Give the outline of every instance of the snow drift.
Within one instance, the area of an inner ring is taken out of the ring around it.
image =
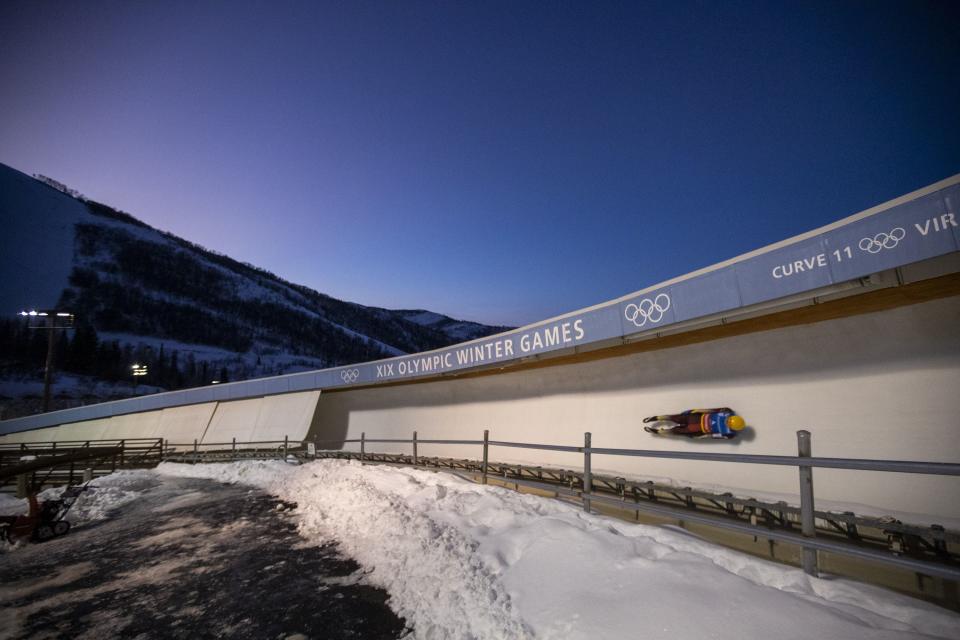
[[[371,582],[390,591],[392,608],[412,625],[416,638],[598,638],[745,639],[776,634],[781,638],[955,638],[960,636],[960,615],[875,587],[838,579],[811,579],[802,572],[712,545],[682,531],[629,523],[584,513],[571,505],[494,487],[476,485],[453,476],[411,469],[363,466],[355,462],[326,460],[295,467],[279,462],[248,462],[223,465],[160,465],[161,474],[208,478],[254,485],[298,504],[301,534],[312,541],[337,540],[345,552],[364,565]]]

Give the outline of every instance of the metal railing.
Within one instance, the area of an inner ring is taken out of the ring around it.
[[[293,453],[302,453],[307,445],[299,441],[291,441],[288,435],[282,440],[260,441],[238,441],[235,437],[229,442],[201,442],[196,439],[189,443],[164,443],[164,459],[168,461],[190,463],[240,460],[247,459],[282,459]]]
[[[213,442],[171,443],[161,439],[134,439],[0,444],[0,468],[20,460],[24,455],[53,456],[92,447],[120,447],[117,451],[93,464],[97,476],[122,468],[153,466],[163,460],[192,463],[253,459],[284,459],[291,455],[303,458],[322,457],[357,457],[364,462],[388,462],[460,470],[477,475],[484,485],[497,472],[505,478],[511,473],[510,484],[538,489],[581,501],[585,512],[600,504],[685,521],[695,522],[757,537],[799,545],[804,572],[818,576],[817,551],[825,551],[895,566],[925,575],[960,581],[960,570],[946,549],[947,541],[957,542],[957,535],[934,525],[930,529],[939,562],[933,562],[817,536],[816,520],[826,518],[835,528],[856,526],[858,519],[852,514],[825,514],[815,510],[813,468],[960,476],[960,464],[950,463],[816,457],[811,454],[810,433],[798,430],[798,451],[796,456],[686,452],[594,447],[591,433],[585,432],[583,446],[527,443],[492,440],[485,429],[482,439],[421,439],[415,430],[411,439],[361,437],[357,439],[291,441],[287,436],[283,440],[244,442]],[[749,499],[695,491],[667,489],[674,496],[683,499],[677,507],[654,498],[654,483],[637,484],[592,473],[593,455],[622,456],[747,464],[790,466],[798,468],[800,508],[780,503],[775,507]],[[490,462],[490,447],[530,449],[583,455],[583,473]],[[731,511],[733,503],[755,510],[778,510],[784,531],[760,524],[754,516],[748,524],[692,509],[695,495]],[[420,447],[427,445],[460,445],[481,447],[479,460],[458,460],[423,457]],[[413,456],[367,452],[369,444],[411,445]],[[72,483],[79,475],[73,464],[53,470],[51,482]],[[800,535],[789,530],[789,518],[799,515]],[[359,453],[341,449],[345,444],[359,444]],[[898,530],[905,535],[920,528],[900,525]],[[324,450],[319,448],[320,443],[334,443],[337,448]],[[632,484],[632,501],[627,498],[626,484]],[[640,493],[649,493],[648,500],[640,501]]]
[[[10,443],[0,444],[0,491],[12,490],[13,472],[24,463],[24,458],[32,459],[31,468],[24,481],[27,486],[39,486],[72,485],[86,477],[98,477],[112,473],[118,469],[145,468],[155,466],[163,459],[163,440],[159,438],[128,438],[124,439],[106,439]],[[78,455],[85,453],[92,455]]]
[[[802,549],[802,566],[804,571],[813,576],[819,576],[817,552],[824,551],[895,566],[925,575],[960,581],[960,568],[951,564],[926,561],[816,537],[813,468],[821,468],[953,476],[960,476],[960,463],[816,457],[811,454],[811,434],[806,430],[797,431],[798,451],[796,456],[663,451],[597,447],[593,446],[591,433],[585,433],[583,446],[552,445],[491,440],[486,429],[481,440],[449,439],[421,439],[415,430],[411,439],[383,438],[367,438],[364,432],[359,439],[315,440],[316,443],[360,444],[359,460],[375,462],[378,454],[367,454],[367,444],[406,444],[412,446],[412,464],[417,465],[423,460],[419,447],[423,445],[456,445],[479,446],[482,454],[478,472],[484,485],[489,481],[489,447],[519,448],[583,454],[583,470],[580,490],[560,487],[535,480],[511,479],[509,483],[547,490],[581,500],[585,511],[590,511],[594,502],[671,518],[696,522],[750,535],[796,544]],[[790,466],[798,468],[801,534],[774,530],[757,524],[737,522],[653,502],[644,503],[598,494],[593,489],[592,459],[594,455],[623,456],[748,464]],[[338,450],[325,450],[317,455],[337,455]]]

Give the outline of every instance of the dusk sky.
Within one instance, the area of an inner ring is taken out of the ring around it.
[[[960,172],[960,2],[382,2],[5,2],[0,3],[0,162],[31,174],[45,174],[150,224],[341,299],[390,308],[425,308],[480,322],[520,325],[604,301],[820,226]]]

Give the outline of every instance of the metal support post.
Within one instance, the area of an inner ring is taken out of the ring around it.
[[[193,444],[193,451],[194,455],[193,458],[193,462],[196,463],[198,458],[198,443],[197,439],[194,439]]]
[[[488,477],[488,461],[489,439],[489,430],[484,430],[483,435],[482,469],[482,483],[487,485]]]
[[[591,504],[590,495],[592,491],[591,453],[591,432],[585,432],[584,437],[584,458],[583,487],[582,498],[584,511],[589,513]]]
[[[363,461],[365,460],[365,432],[361,432],[361,443],[360,460]]]
[[[418,450],[417,435],[417,431],[413,431],[412,441],[413,457],[412,462],[415,467],[418,463]]]
[[[801,532],[804,537],[815,538],[815,509],[813,485],[812,467],[800,464],[799,469],[801,513]],[[818,577],[818,569],[817,550],[805,546],[802,550],[802,565],[804,572],[811,576]],[[798,449],[798,458],[808,458],[812,456],[811,435],[809,431],[799,429],[797,433]]]
[[[52,313],[46,319],[46,328],[48,335],[48,345],[45,364],[44,375],[43,412],[48,412],[50,408],[52,373],[55,340],[54,317]]]
[[[283,449],[283,455],[285,460],[288,454],[288,444],[289,444],[287,435],[285,435]]]

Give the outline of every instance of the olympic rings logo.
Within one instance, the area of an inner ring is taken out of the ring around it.
[[[865,237],[861,239],[858,245],[861,250],[872,254],[876,254],[885,249],[892,249],[896,247],[900,241],[904,239],[906,235],[906,231],[901,227],[896,227],[889,233],[881,232],[872,237]]]
[[[634,324],[638,327],[642,327],[648,322],[651,324],[659,323],[663,318],[666,311],[670,308],[671,304],[670,297],[664,293],[660,293],[653,299],[645,298],[636,304],[632,303],[626,306],[624,311],[626,319]]]
[[[345,383],[351,383],[356,382],[360,374],[359,370],[354,368],[354,369],[341,370],[341,377]]]

